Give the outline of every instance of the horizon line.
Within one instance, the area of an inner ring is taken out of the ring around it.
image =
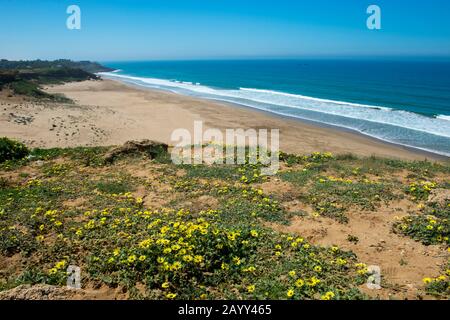
[[[52,58],[36,58],[18,59],[4,58],[0,57],[0,60],[17,61],[35,61],[39,60],[44,61],[69,60],[78,62],[82,61],[101,62],[124,62],[161,61],[209,61],[230,61],[269,60],[317,60],[397,60],[401,59],[408,60],[446,60],[450,61],[450,55],[405,55],[399,54],[397,55],[319,55],[287,56],[250,56],[216,57],[199,57],[177,58],[122,58],[112,59],[68,58],[64,57],[51,59]]]

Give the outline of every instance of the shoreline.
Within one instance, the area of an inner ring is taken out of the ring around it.
[[[271,117],[275,117],[287,121],[301,122],[300,123],[318,127],[319,128],[335,130],[361,136],[363,138],[376,142],[381,143],[407,151],[417,153],[434,159],[438,159],[442,161],[450,160],[450,157],[441,154],[426,150],[406,145],[404,145],[392,142],[368,135],[366,135],[356,130],[349,128],[342,127],[335,125],[323,123],[317,121],[305,119],[298,118],[293,116],[283,115],[270,112],[271,111],[262,110],[239,104],[238,103],[224,102],[217,100],[226,105],[229,105],[230,107],[248,109],[248,110],[264,114]],[[209,100],[213,101],[215,100],[204,98],[205,100]],[[149,90],[155,90],[150,88]]]
[[[174,94],[185,97],[200,99],[227,105],[233,108],[241,108],[249,111],[263,114],[272,117],[278,118],[287,121],[292,121],[313,126],[320,128],[335,130],[345,132],[359,136],[375,142],[381,143],[407,151],[417,153],[426,157],[429,157],[435,160],[442,161],[446,161],[450,160],[448,156],[423,149],[393,142],[365,134],[353,129],[306,119],[304,119],[292,116],[279,114],[265,110],[255,108],[242,104],[215,99],[211,99],[200,97],[193,97],[179,93],[173,91],[155,88],[151,88],[132,83],[111,78],[100,75],[103,80],[109,80],[140,90],[147,90],[168,93]]]
[[[242,96],[238,93],[234,93],[232,89],[227,89],[190,82],[186,82],[163,78],[145,78],[123,74],[116,74],[120,69],[110,72],[101,72],[96,74],[102,78],[115,81],[143,90],[158,90],[178,94],[183,96],[206,100],[265,112],[270,115],[292,119],[311,125],[354,133],[392,145],[399,146],[408,150],[443,159],[450,159],[450,153],[445,127],[447,123],[441,119],[441,123],[431,123],[440,117],[421,114],[422,119],[416,119],[420,114],[407,109],[397,109],[393,107],[384,107],[373,104],[337,101],[326,98],[321,98],[265,89],[241,88],[237,91],[253,91],[272,94],[305,98],[309,101],[329,102],[341,105],[360,107],[358,112],[365,114],[360,117],[345,116],[346,112],[342,114],[321,110],[318,106],[312,109],[308,107],[303,108],[294,104],[292,108],[306,111],[306,113],[290,111],[291,104],[277,101],[265,96],[261,97],[255,96]],[[393,123],[386,120],[376,121],[380,115],[370,113],[366,114],[364,108],[389,111],[380,117],[394,117]],[[412,117],[411,123],[398,124],[399,117]],[[429,126],[429,130],[416,122],[423,121]],[[335,115],[343,119],[335,121],[328,116]],[[195,89],[198,84],[207,91]],[[310,111],[317,115],[309,115]],[[229,94],[223,91],[231,90]],[[433,127],[439,128],[434,131]],[[405,111],[405,115],[400,113]],[[375,124],[370,124],[373,120]],[[145,79],[149,79],[148,83]],[[392,112],[392,116],[388,115]]]
[[[203,121],[203,129],[216,128],[224,132],[225,129],[280,129],[280,150],[288,153],[301,154],[309,154],[315,152],[330,152],[334,154],[353,154],[360,157],[374,156],[402,160],[428,160],[444,162],[448,161],[447,157],[420,150],[389,143],[346,129],[276,114],[237,104],[189,96],[163,90],[142,87],[137,85],[109,79],[75,82],[49,86],[43,89],[49,93],[60,93],[73,100],[75,104],[64,104],[33,101],[16,97],[8,98],[6,94],[0,95],[0,135],[18,139],[33,147],[109,146],[122,144],[129,140],[150,139],[174,145],[170,138],[174,129],[185,128],[192,133],[194,121]],[[21,119],[27,120],[25,125]]]
[[[442,160],[450,160],[450,157],[437,153],[423,149],[419,148],[392,142],[385,140],[372,136],[364,134],[356,130],[349,128],[341,127],[336,125],[328,124],[306,119],[297,118],[292,116],[276,114],[269,111],[261,110],[246,106],[237,104],[230,103],[229,102],[230,106],[246,108],[253,110],[275,117],[287,120],[296,121],[321,128],[326,128],[334,130],[346,132],[351,134],[358,135],[369,140],[380,143],[383,143],[390,146],[399,148],[406,151],[413,152],[434,158]]]
[[[322,128],[325,128],[356,134],[372,140],[373,141],[381,142],[391,146],[395,146],[409,151],[419,153],[423,155],[442,160],[450,160],[450,155],[440,153],[436,151],[395,142],[380,138],[375,136],[369,135],[352,128],[326,123],[314,120],[306,119],[289,115],[273,112],[266,110],[257,108],[236,102],[232,102],[224,100],[202,97],[193,96],[168,89],[147,87],[147,86],[137,84],[126,80],[126,78],[122,78],[103,73],[96,74],[104,80],[108,80],[115,81],[139,90],[154,90],[162,92],[167,92],[187,97],[215,102],[235,107],[247,109],[265,114],[274,117],[292,120],[302,123]],[[121,70],[118,69],[109,73],[113,73]]]

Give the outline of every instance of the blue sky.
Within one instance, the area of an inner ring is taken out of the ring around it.
[[[68,58],[78,60],[85,59],[102,61],[115,60],[234,58],[265,58],[385,56],[450,56],[450,1],[446,0],[332,0],[295,1],[277,0],[153,0],[38,0],[0,0],[0,58],[15,59],[45,59]],[[382,30],[371,31],[366,28],[366,9],[371,4],[380,5],[382,12]],[[76,3],[81,9],[82,30],[67,30],[66,25],[66,7]]]

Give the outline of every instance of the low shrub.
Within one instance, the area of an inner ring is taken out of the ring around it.
[[[18,160],[23,158],[29,154],[29,151],[27,147],[23,144],[5,137],[1,137],[3,138],[0,138],[0,163],[2,163],[8,160]]]

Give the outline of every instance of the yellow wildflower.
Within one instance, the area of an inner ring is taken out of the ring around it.
[[[308,286],[313,287],[320,283],[321,281],[318,279],[314,277],[311,277],[313,278],[309,278],[311,279],[307,282]]]
[[[201,255],[198,255],[194,256],[194,262],[197,263],[201,263],[203,261],[203,257]]]
[[[182,266],[182,264],[178,261],[176,261],[172,264],[171,269],[172,270],[179,270]]]
[[[299,278],[299,279],[296,280],[295,285],[300,288],[301,287],[305,286],[304,285],[304,280],[303,280]]]
[[[51,275],[54,274],[56,274],[58,270],[55,268],[51,268],[48,273]]]
[[[173,293],[168,293],[167,295],[166,293],[166,298],[170,299],[174,299],[177,295]]]
[[[288,298],[292,298],[294,296],[295,292],[293,289],[289,289],[287,292],[287,294],[286,294]]]
[[[424,284],[428,284],[432,282],[433,280],[431,278],[427,277],[425,278],[423,278],[423,282]]]
[[[321,300],[330,300],[334,298],[335,296],[335,294],[331,291],[326,292],[324,295],[321,296]]]
[[[139,247],[142,248],[149,248],[152,242],[152,240],[151,239],[147,239],[145,240],[144,240],[139,243]]]
[[[56,269],[61,269],[65,267],[66,265],[66,261],[64,260],[57,262],[55,266]]]

